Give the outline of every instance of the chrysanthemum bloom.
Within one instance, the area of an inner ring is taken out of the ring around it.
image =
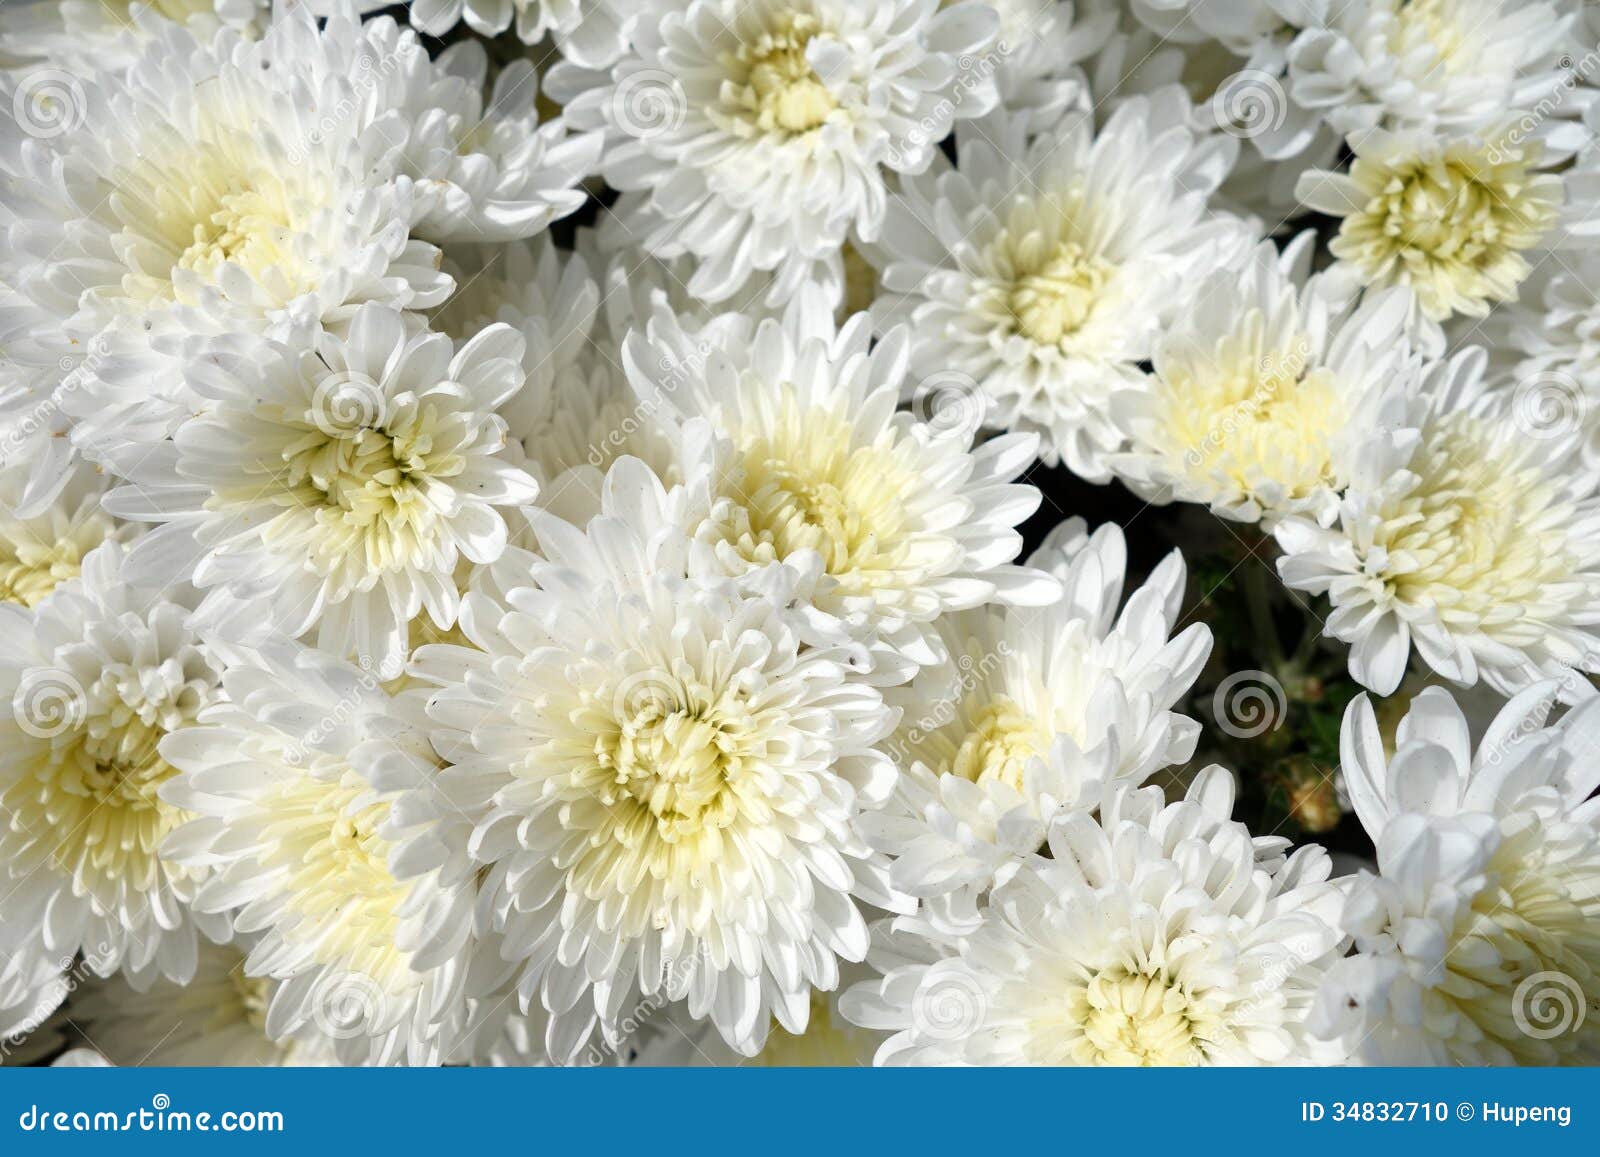
[[[1290,89],[1296,102],[1325,116],[1338,131],[1347,135],[1376,127],[1449,132],[1485,129],[1513,109],[1533,109],[1572,83],[1555,64],[1572,20],[1554,4],[1524,0],[1343,0],[1327,7],[1327,17],[1302,32],[1288,49]]]
[[[1063,810],[1095,810],[1116,785],[1137,786],[1158,769],[1186,761],[1194,751],[1199,729],[1196,722],[1172,710],[1195,680],[1210,651],[1210,631],[1195,623],[1172,639],[1184,586],[1184,561],[1175,550],[1122,607],[1126,551],[1122,533],[1113,523],[1088,536],[1078,518],[1057,528],[1029,564],[1056,574],[1064,588],[1058,600],[1041,608],[985,608],[944,616],[938,626],[948,656],[887,696],[902,716],[890,748],[902,769],[891,805],[862,821],[873,844],[892,857],[891,881],[947,922],[971,919],[975,897],[1019,859],[1040,849],[1048,820]]]
[[[1113,471],[1140,495],[1157,502],[1200,502],[1221,516],[1251,523],[1300,513],[1320,522],[1332,521],[1356,450],[1382,433],[1382,409],[1415,373],[1405,329],[1412,301],[1404,289],[1371,294],[1356,311],[1323,277],[1305,279],[1314,235],[1307,233],[1281,254],[1271,241],[1258,246],[1241,267],[1223,267],[1204,279],[1193,299],[1158,340],[1145,388],[1120,395],[1113,403],[1112,416],[1126,434],[1128,449],[1107,459]]]
[[[868,945],[862,902],[905,910],[887,888],[885,865],[856,834],[859,813],[881,805],[893,782],[894,764],[874,746],[893,728],[892,712],[852,671],[853,654],[824,644],[807,624],[803,587],[819,575],[781,564],[729,580],[677,528],[676,501],[638,460],[622,459],[608,473],[601,511],[583,531],[541,512],[534,517],[541,552],[523,586],[498,599],[469,594],[461,622],[475,649],[441,646],[419,652],[416,673],[439,686],[429,702],[435,748],[452,765],[439,773],[441,815],[468,813],[476,825],[467,847],[486,867],[481,908],[504,939],[503,955],[520,965],[520,1000],[550,1014],[545,1047],[557,1064],[580,1060],[593,1035],[614,1049],[640,1000],[686,1001],[691,1017],[710,1020],[730,1046],[749,1056],[761,1050],[773,1021],[798,1034],[807,1026],[811,988],[836,988],[840,961],[861,961]]]
[[[1050,858],[1030,856],[993,893],[975,930],[958,935],[907,917],[875,930],[873,954],[883,978],[851,987],[841,1002],[847,1016],[860,1025],[895,1032],[876,1057],[886,1065],[1240,1065],[1326,1062],[1335,1051],[1308,1039],[1304,1025],[1322,974],[1343,947],[1337,888],[1327,882],[1330,859],[1314,844],[1283,858],[1288,840],[1256,837],[1230,816],[1235,792],[1230,774],[1214,765],[1197,776],[1184,800],[1164,807],[1160,788],[1119,789],[1094,818],[1082,812],[1057,819],[1049,835]]]
[[[634,331],[622,348],[626,372],[648,414],[679,433],[684,443],[684,477],[710,471],[709,503],[695,513],[691,533],[710,545],[731,575],[815,551],[829,580],[815,595],[817,608],[875,646],[884,655],[926,664],[940,658],[934,623],[941,614],[997,601],[1035,606],[1054,597],[1058,588],[1044,574],[1013,564],[1022,542],[1012,527],[1037,509],[1038,490],[1011,482],[1032,462],[1038,439],[1029,433],[997,437],[974,448],[969,396],[928,399],[925,413],[895,411],[899,398],[916,390],[907,375],[909,331],[898,328],[871,346],[869,318],[860,314],[836,328],[830,309],[809,293],[779,322],[725,314],[701,326],[661,309],[643,333]],[[683,436],[695,422],[714,429],[717,439]]]
[[[251,662],[231,664],[223,680],[227,699],[203,712],[198,724],[164,741],[162,754],[183,772],[163,787],[163,800],[195,817],[167,838],[165,854],[209,871],[193,902],[201,911],[230,915],[235,934],[255,938],[244,961],[244,975],[272,980],[263,1028],[274,1041],[310,1034],[332,1038],[340,1060],[352,1064],[438,1064],[456,1042],[465,1014],[475,888],[464,840],[446,838],[448,829],[430,819],[439,763],[428,743],[421,711],[393,700],[379,688],[377,672],[341,663],[326,654],[297,648],[260,651]]]
[[[0,836],[0,951],[37,952],[64,969],[80,951],[101,975],[120,969],[141,982],[158,974],[185,983],[196,965],[198,923],[189,906],[203,872],[172,861],[159,850],[162,839],[182,821],[181,810],[157,794],[176,771],[158,749],[163,737],[191,724],[200,710],[217,698],[221,666],[186,626],[195,600],[183,589],[138,593],[125,581],[123,545],[109,541],[84,558],[81,576],[61,585],[32,612],[11,603],[0,604],[0,694],[10,706],[0,723],[0,807],[8,818]]]
[[[698,0],[634,25],[632,50],[604,78],[569,78],[557,88],[572,124],[611,130],[603,174],[625,196],[618,209],[655,256],[697,258],[689,292],[712,302],[728,300],[756,273],[774,273],[778,299],[787,299],[806,282],[813,262],[835,256],[848,237],[874,241],[883,225],[887,174],[925,170],[954,121],[987,113],[997,99],[992,68],[982,67],[999,23],[993,11],[974,2],[943,9],[928,0],[885,0],[868,6],[844,0]]]
[[[173,441],[150,446],[126,467],[130,484],[107,494],[106,507],[124,517],[166,523],[135,548],[131,581],[150,583],[190,570],[197,585],[211,591],[200,613],[216,623],[241,604],[289,638],[305,635],[337,657],[364,657],[389,676],[399,671],[408,624],[424,611],[439,630],[454,625],[460,598],[454,578],[458,562],[491,563],[506,546],[506,508],[534,500],[534,479],[505,459],[506,425],[494,410],[523,385],[523,338],[507,325],[491,325],[453,355],[449,337],[418,330],[398,311],[370,305],[357,312],[343,339],[326,332],[300,344],[248,341],[219,344],[191,365],[192,388],[204,402],[202,411],[181,425]]]
[[[103,483],[88,470],[77,469],[55,500],[30,517],[18,516],[5,483],[16,481],[8,472],[0,474],[0,600],[34,608],[60,585],[79,576],[86,555],[118,532],[115,520],[102,510]]]
[[[1338,236],[1328,246],[1338,262],[1333,269],[1364,287],[1409,286],[1415,294],[1423,314],[1441,321],[1456,313],[1481,318],[1497,303],[1512,300],[1531,267],[1526,256],[1555,227],[1564,197],[1561,177],[1541,171],[1543,147],[1536,139],[1520,143],[1504,131],[1442,139],[1415,133],[1399,134],[1374,129],[1350,138],[1355,157],[1347,174],[1316,170],[1302,174],[1295,192],[1307,207],[1342,219]]]
[[[1044,131],[1069,109],[1089,102],[1088,79],[1082,68],[1102,49],[1118,27],[1118,12],[1110,6],[1102,7],[1089,0],[985,0],[1000,17],[998,38],[990,56],[980,67],[993,69],[999,94],[999,106],[1012,114],[1025,113],[1034,131]],[[948,8],[954,0],[943,0]]]
[[[1516,392],[1485,385],[1483,350],[1470,349],[1426,369],[1397,436],[1372,441],[1359,455],[1335,525],[1326,529],[1302,518],[1289,518],[1277,527],[1280,575],[1290,587],[1328,596],[1332,606],[1324,633],[1351,644],[1350,674],[1380,696],[1392,693],[1405,673],[1412,646],[1426,667],[1464,687],[1482,680],[1507,695],[1543,678],[1564,678],[1571,670],[1600,671],[1600,635],[1593,610],[1600,599],[1600,471],[1583,457],[1577,430],[1534,436],[1518,413]],[[1564,695],[1569,701],[1587,689],[1586,679],[1568,679]]]
[[[1242,222],[1208,214],[1205,201],[1230,168],[1238,142],[1222,134],[1199,138],[1191,128],[1192,108],[1182,91],[1175,86],[1123,103],[1096,135],[1090,113],[1070,113],[1052,131],[1028,140],[1026,118],[989,118],[978,130],[958,132],[958,162],[902,182],[900,194],[891,200],[881,250],[883,294],[873,308],[882,326],[910,322],[914,374],[923,379],[961,374],[980,386],[987,425],[1041,432],[1043,456],[1095,481],[1109,477],[1100,456],[1117,445],[1106,411],[1113,393],[1142,382],[1137,363],[1148,358],[1155,338],[1197,273],[1247,241]]]
[[[319,30],[303,6],[280,18],[259,44],[225,32],[204,45],[175,25],[162,26],[132,68],[83,80],[84,116],[66,132],[36,139],[19,133],[0,150],[12,210],[0,275],[68,338],[102,346],[73,373],[82,385],[66,394],[69,411],[80,419],[73,436],[96,460],[111,460],[128,441],[165,434],[194,407],[179,372],[186,339],[272,330],[306,322],[341,327],[366,301],[422,310],[442,302],[452,285],[430,240],[527,236],[583,203],[574,187],[598,156],[600,134],[567,139],[562,123],[539,127],[532,106],[536,83],[525,61],[502,72],[486,112],[482,48],[467,44],[434,63],[414,35],[385,18],[363,25],[338,17]]]
[[[202,940],[194,977],[183,986],[159,979],[144,988],[136,988],[118,975],[73,997],[66,1037],[79,1040],[114,1066],[205,1067],[321,1066],[336,1063],[332,1038],[307,1030],[298,1037],[275,1042],[266,1033],[267,1014],[277,982],[245,973],[246,952],[239,946]]]
[[[1361,822],[1377,846],[1378,875],[1363,873],[1350,893],[1342,921],[1354,936],[1356,953],[1329,970],[1312,1021],[1315,1032],[1353,1042],[1357,1059],[1388,1065],[1593,1064],[1600,1060],[1600,799],[1591,798],[1600,782],[1600,704],[1591,700],[1548,727],[1544,725],[1558,688],[1549,683],[1528,688],[1503,708],[1473,752],[1467,721],[1448,693],[1435,687],[1418,694],[1397,733],[1394,754],[1386,758],[1373,707],[1363,695],[1347,709],[1341,740],[1343,775]]]

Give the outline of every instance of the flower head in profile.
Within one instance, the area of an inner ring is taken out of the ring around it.
[[[1354,1042],[1356,1059],[1386,1065],[1595,1064],[1600,1053],[1600,829],[1600,773],[1594,757],[1600,738],[1600,701],[1588,701],[1546,725],[1559,688],[1547,682],[1528,688],[1504,705],[1474,750],[1467,720],[1447,691],[1433,687],[1418,694],[1398,729],[1392,755],[1386,755],[1373,707],[1363,695],[1347,709],[1341,737],[1342,771],[1356,811],[1377,848],[1377,874],[1363,873],[1350,891],[1341,920],[1354,936],[1355,952],[1328,970],[1313,1019],[1314,1032]]]
[[[1381,696],[1392,693],[1404,675],[1412,652],[1432,671],[1464,687],[1481,681],[1507,695],[1540,680],[1600,669],[1600,640],[1591,610],[1600,596],[1600,474],[1583,454],[1577,429],[1530,430],[1515,390],[1492,388],[1484,378],[1484,351],[1471,348],[1427,368],[1392,436],[1374,440],[1362,448],[1332,527],[1292,517],[1278,525],[1279,573],[1289,587],[1328,596],[1332,607],[1324,632],[1350,644],[1350,674]],[[1568,699],[1582,694],[1588,683],[1580,678],[1566,682]]]
[[[201,911],[229,916],[234,934],[251,939],[242,976],[267,981],[253,990],[264,1001],[262,1029],[273,1041],[326,1037],[342,1062],[352,1064],[439,1064],[459,1042],[465,1017],[475,886],[464,843],[446,835],[458,829],[429,818],[439,768],[416,703],[383,692],[376,673],[314,651],[278,646],[231,665],[224,678],[225,699],[204,712],[196,725],[164,742],[163,755],[182,771],[163,788],[163,799],[191,817],[167,837],[163,854],[207,871],[194,902]]]
[[[959,134],[957,163],[903,182],[889,209],[889,223],[880,250],[882,294],[873,307],[881,326],[910,323],[914,372],[924,379],[955,372],[981,384],[984,424],[1041,433],[1043,458],[1096,481],[1108,476],[1101,456],[1118,445],[1108,412],[1112,396],[1143,381],[1136,363],[1149,358],[1155,338],[1184,295],[1189,278],[1247,242],[1244,223],[1207,212],[1207,197],[1227,173],[1238,147],[1233,137],[1198,135],[1191,126],[1193,108],[1180,88],[1173,86],[1123,102],[1097,132],[1091,113],[1072,112],[1047,132],[1029,138],[1026,117],[995,117]]]
[[[220,624],[240,610],[290,637],[308,636],[336,657],[364,657],[389,674],[398,673],[410,621],[424,612],[441,631],[454,624],[461,596],[453,576],[460,561],[491,563],[506,546],[506,508],[533,501],[535,481],[505,458],[506,424],[494,411],[523,385],[523,338],[503,323],[484,329],[455,353],[447,336],[420,330],[398,311],[370,305],[357,313],[343,338],[324,331],[307,343],[221,343],[191,364],[192,388],[206,403],[168,442],[156,445],[128,467],[129,484],[107,495],[106,507],[128,517],[165,523],[137,548],[138,581],[155,581],[188,566],[197,585],[211,592],[201,614]]]
[[[835,989],[841,961],[861,961],[868,946],[864,904],[903,908],[888,889],[883,861],[856,834],[859,813],[880,806],[893,783],[893,764],[875,745],[889,734],[894,715],[854,671],[855,655],[820,640],[798,607],[817,575],[778,562],[731,580],[678,529],[680,491],[667,492],[641,462],[624,457],[609,470],[600,512],[583,530],[540,512],[533,517],[540,548],[521,584],[498,598],[470,595],[461,622],[473,648],[439,646],[419,652],[416,674],[437,686],[429,701],[435,744],[452,765],[440,772],[441,804],[467,812],[475,826],[468,846],[485,867],[482,906],[516,971],[521,1002],[547,1015],[546,1049],[557,1064],[578,1059],[595,1036],[614,1048],[637,1001],[679,1002],[745,1056],[761,1051],[773,1022],[794,1034],[806,1029],[812,989]]]
[[[850,988],[841,1004],[847,1017],[865,1027],[894,1032],[875,1058],[883,1065],[1231,1065],[1326,1063],[1338,1053],[1308,1036],[1305,1022],[1322,975],[1343,948],[1337,888],[1327,882],[1330,859],[1313,845],[1284,858],[1285,839],[1255,838],[1231,816],[1235,790],[1228,772],[1213,765],[1199,774],[1182,801],[1164,806],[1160,788],[1118,789],[1094,817],[1082,812],[1059,817],[1049,830],[1049,857],[1030,856],[994,891],[975,930],[954,934],[917,918],[899,918],[876,929],[873,956],[883,975]]]

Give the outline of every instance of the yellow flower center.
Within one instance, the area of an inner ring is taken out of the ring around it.
[[[806,45],[822,28],[815,16],[798,13],[776,29],[724,56],[723,62],[731,79],[729,86],[738,105],[753,116],[756,126],[763,131],[802,135],[823,125],[838,105],[835,97],[814,71],[806,57]]]
[[[731,487],[737,506],[724,533],[744,558],[759,565],[804,549],[818,551],[829,574],[837,578],[848,595],[868,594],[878,587],[891,585],[908,562],[910,521],[905,505],[912,480],[884,439],[868,445],[852,445],[852,425],[844,415],[800,411],[791,390],[783,390],[780,413],[773,426],[744,445]]]
[[[19,603],[28,607],[35,607],[60,584],[77,577],[81,570],[82,548],[78,541],[68,538],[56,542],[0,541],[0,601]]]
[[[1029,761],[1047,753],[1052,737],[1036,720],[1006,696],[995,696],[973,713],[969,730],[950,759],[937,769],[943,773],[957,775],[976,783],[997,779],[1018,790],[1022,788],[1024,772]]]
[[[1158,368],[1166,427],[1158,436],[1167,460],[1191,480],[1198,494],[1208,498],[1219,488],[1258,498],[1264,483],[1277,484],[1284,500],[1301,499],[1323,486],[1337,485],[1332,458],[1333,439],[1345,425],[1347,414],[1339,384],[1331,372],[1320,368],[1304,373],[1304,357],[1277,357],[1261,351],[1259,313],[1246,318],[1239,334],[1224,339],[1208,350],[1198,350],[1164,359]]]
[[[1396,17],[1389,33],[1389,51],[1398,58],[1410,57],[1420,48],[1431,49],[1434,65],[1448,75],[1456,71],[1469,57],[1469,32],[1474,31],[1477,19],[1461,12],[1458,0],[1397,0]]]
[[[1373,285],[1404,284],[1413,287],[1425,312],[1437,321],[1457,311],[1481,316],[1488,302],[1510,300],[1530,268],[1521,253],[1535,246],[1557,220],[1559,182],[1541,181],[1532,173],[1531,152],[1459,145],[1440,158],[1388,162],[1357,157],[1349,176],[1368,198],[1363,208],[1345,218],[1330,248],[1335,256],[1355,263]]]
[[[1193,1065],[1203,1060],[1205,1047],[1216,1018],[1201,1009],[1183,988],[1160,976],[1146,975],[1117,966],[1099,972],[1085,985],[1074,990],[1069,1000],[1069,1015],[1084,1031],[1077,1048],[1080,1063],[1119,1066],[1164,1066]]]
[[[738,815],[738,799],[730,787],[741,778],[750,726],[748,713],[736,697],[715,695],[704,685],[683,686],[663,676],[661,682],[652,681],[651,692],[622,719],[610,745],[601,744],[600,760],[625,798],[649,811],[660,839],[669,845],[694,836],[707,828],[727,828]],[[665,700],[659,692],[668,687]]]
[[[1038,344],[1053,345],[1080,329],[1090,316],[1112,271],[1110,264],[1088,254],[1078,243],[1067,241],[1059,244],[1039,262],[1028,261],[1018,270],[1019,275],[1010,292],[1009,309],[1019,332]],[[1031,250],[1032,245],[1024,245],[1024,252]]]
[[[1510,633],[1529,629],[1519,621],[1527,609],[1545,601],[1545,586],[1559,582],[1572,571],[1563,537],[1543,513],[1560,498],[1556,488],[1534,463],[1515,460],[1497,449],[1481,419],[1461,412],[1444,418],[1411,467],[1421,480],[1375,530],[1373,544],[1389,553],[1384,579],[1394,598],[1409,604],[1436,607],[1453,621],[1470,621],[1509,641]]]
[[[287,265],[289,255],[286,249],[287,230],[282,207],[272,203],[258,191],[243,190],[223,194],[213,212],[193,225],[192,241],[179,257],[178,267],[193,271],[209,282],[214,281],[222,264],[230,262],[242,267],[257,279],[269,268]]]
[[[37,754],[33,767],[13,783],[0,801],[13,826],[37,836],[48,831],[49,861],[59,871],[73,877],[76,887],[96,896],[108,895],[107,889],[119,883],[142,893],[160,886],[162,866],[157,848],[184,816],[158,797],[158,788],[176,772],[158,753],[158,745],[165,732],[119,704],[112,712],[97,715],[54,740]]]

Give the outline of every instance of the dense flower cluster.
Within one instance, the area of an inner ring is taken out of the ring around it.
[[[0,1060],[119,1064],[436,1065],[643,1064],[1115,1065],[1600,1063],[1600,44],[1600,22],[1572,0],[422,0],[400,7],[355,0],[16,0],[0,18],[0,699]]]

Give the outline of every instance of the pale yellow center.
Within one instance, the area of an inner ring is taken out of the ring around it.
[[[28,607],[35,607],[60,584],[80,575],[82,552],[80,543],[70,537],[59,541],[47,542],[24,541],[12,542],[0,541],[0,601],[19,603]]]
[[[1507,154],[1456,148],[1441,159],[1389,163],[1358,157],[1350,176],[1368,199],[1362,208],[1345,218],[1330,248],[1336,257],[1355,263],[1372,283],[1411,285],[1428,315],[1439,320],[1456,311],[1483,313],[1485,302],[1509,300],[1529,268],[1521,254],[1535,246],[1554,224],[1559,209],[1548,182],[1537,181],[1528,160]]]
[[[1411,465],[1421,481],[1374,530],[1374,545],[1387,551],[1391,559],[1384,578],[1394,598],[1406,603],[1437,608],[1447,621],[1481,627],[1515,629],[1525,610],[1542,601],[1546,585],[1562,581],[1571,570],[1563,536],[1543,514],[1559,497],[1553,484],[1544,477],[1538,465],[1514,460],[1496,448],[1480,418],[1460,412],[1443,419]]]
[[[851,422],[843,415],[800,410],[790,390],[780,392],[779,417],[768,430],[745,443],[730,488],[738,508],[726,535],[745,558],[759,565],[804,549],[819,552],[827,570],[849,594],[870,594],[875,588],[893,585],[908,562],[911,521],[906,508],[914,480],[883,440],[864,445],[853,445]]]
[[[1009,307],[1019,332],[1040,345],[1054,345],[1079,330],[1091,314],[1111,272],[1109,263],[1089,255],[1075,242],[1062,242],[1042,262],[1022,269],[1010,292]]]
[[[779,27],[725,56],[723,63],[730,77],[730,86],[736,102],[753,116],[757,127],[765,131],[799,135],[819,128],[837,107],[837,100],[808,63],[805,46],[822,29],[818,20],[809,14],[796,14]]]
[[[1083,1034],[1074,1050],[1080,1063],[1114,1066],[1180,1066],[1201,1063],[1208,1040],[1216,1030],[1215,1017],[1190,998],[1186,990],[1161,976],[1133,972],[1119,966],[1098,972],[1083,986],[1074,988],[1069,998],[1069,1018],[1080,1026]]]
[[[971,713],[970,728],[960,742],[951,758],[937,769],[943,773],[957,775],[976,783],[996,779],[1021,790],[1027,763],[1048,753],[1051,737],[1038,721],[1005,696],[995,696]]]

